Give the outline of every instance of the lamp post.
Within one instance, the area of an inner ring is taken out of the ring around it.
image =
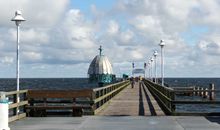
[[[153,56],[154,54],[155,67],[155,83],[157,83],[157,66],[156,57],[158,54],[156,50],[155,49]]]
[[[148,64],[144,63],[144,78],[146,78],[146,69],[147,65]]]
[[[161,50],[161,74],[162,86],[164,86],[164,53],[163,49],[165,45],[164,41],[162,40],[161,39],[159,46],[160,44]]]
[[[148,62],[149,74],[149,80],[151,80],[151,72],[150,61]]]
[[[134,77],[133,70],[134,72],[134,62],[132,62],[132,77]]]
[[[20,90],[19,85],[19,45],[20,39],[19,39],[20,37],[19,30],[21,22],[25,21],[25,19],[20,15],[22,15],[21,11],[17,10],[15,13],[15,15],[11,20],[11,21],[15,21],[15,23],[17,27],[17,55],[16,59],[17,63],[16,70],[17,87],[17,91],[18,91]],[[21,102],[20,101],[19,94],[17,94],[17,103]],[[19,112],[19,106],[17,109],[17,115]]]
[[[154,61],[152,56],[150,60],[151,64],[151,79],[153,82],[153,61]]]

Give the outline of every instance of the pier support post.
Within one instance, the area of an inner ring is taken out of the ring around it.
[[[201,92],[202,88],[198,87],[199,96],[202,96],[202,90]]]
[[[203,89],[205,90],[203,93],[203,98],[207,98],[208,96],[208,90],[207,92],[208,88]]]
[[[214,100],[215,98],[215,93],[213,92],[215,89],[213,82],[211,85],[210,83],[209,90],[211,90],[213,91],[209,91],[209,98],[210,100]]]
[[[5,96],[4,92],[0,92],[0,130],[10,130],[10,128],[8,126],[8,122],[9,122],[8,118],[9,112],[8,110],[9,106],[8,100]]]
[[[199,96],[200,92],[199,91],[199,87],[196,87],[197,92],[196,90],[196,96]]]
[[[194,91],[196,91],[196,87],[194,85],[193,90],[193,95],[194,95],[198,94]]]
[[[204,91],[203,92],[204,88],[202,87],[201,86],[200,91],[201,89],[200,96],[203,97]]]

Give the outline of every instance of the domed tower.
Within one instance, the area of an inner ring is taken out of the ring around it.
[[[115,79],[115,75],[113,73],[112,66],[110,62],[106,56],[102,54],[102,48],[100,45],[99,52],[100,52],[99,55],[96,56],[92,61],[90,65],[88,70],[89,80],[91,82],[95,82],[103,84],[106,83],[110,83],[114,81]]]

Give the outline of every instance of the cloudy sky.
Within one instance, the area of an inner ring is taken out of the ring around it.
[[[98,53],[98,48],[101,44],[104,49],[104,54],[108,56],[113,65],[114,72],[119,76],[124,73],[131,74],[131,63],[134,62],[136,68],[143,68],[144,62],[147,62],[152,55],[154,50],[160,51],[159,42],[162,38],[166,43],[165,50],[165,77],[220,77],[220,1],[218,0],[120,0],[25,0],[0,0],[0,74],[0,78],[15,78],[16,66],[16,24],[10,21],[14,14],[15,10],[21,10],[23,16],[27,21],[21,24],[21,41],[20,50],[21,70],[20,77],[87,77],[87,72],[90,62]],[[158,59],[158,69],[160,63]]]

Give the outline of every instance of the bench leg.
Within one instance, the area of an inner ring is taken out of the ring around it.
[[[75,108],[73,109],[72,110],[72,116],[75,117],[81,117],[83,113],[82,108]]]

